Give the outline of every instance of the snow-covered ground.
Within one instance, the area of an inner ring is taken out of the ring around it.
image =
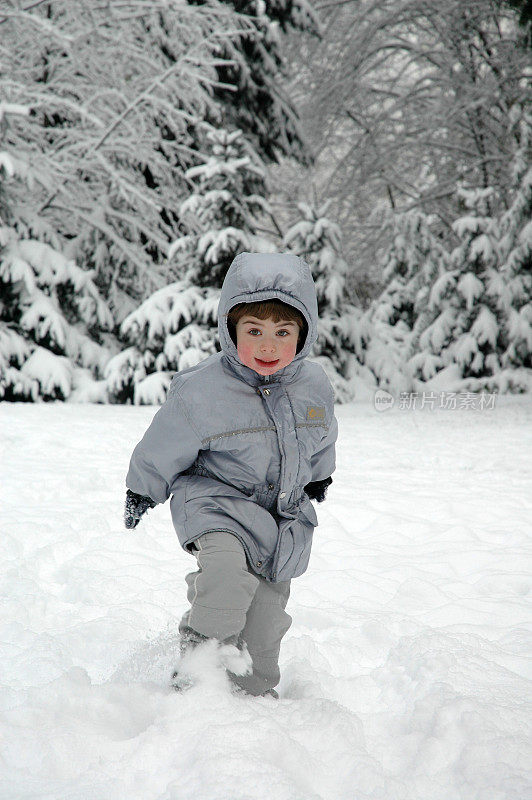
[[[532,400],[516,397],[499,399],[494,410],[391,410],[379,413],[368,403],[339,407],[338,469],[326,503],[318,507],[319,520],[309,572],[294,581],[289,609],[294,621],[281,650],[281,700],[233,696],[223,681],[212,679],[180,696],[169,689],[169,676],[176,657],[177,623],[186,606],[184,576],[196,563],[178,547],[167,505],[153,510],[134,533],[122,529],[124,478],[130,453],[156,409],[99,406],[0,404],[2,448],[0,567],[2,581],[0,798],[14,800],[370,800],[530,800],[532,792],[530,645],[530,536],[532,525]]]

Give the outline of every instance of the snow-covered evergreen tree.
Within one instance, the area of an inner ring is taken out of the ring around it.
[[[302,218],[292,225],[285,235],[283,245],[304,258],[310,266],[316,286],[319,316],[318,327],[318,338],[311,355],[322,364],[334,387],[337,400],[343,402],[350,400],[362,390],[361,382],[367,386],[375,385],[375,377],[367,363],[368,348],[371,337],[367,319],[361,310],[350,302],[346,287],[348,267],[341,254],[341,232],[339,226],[327,217],[330,200],[320,205],[305,202],[297,203]]]
[[[282,78],[289,78],[289,66],[285,55],[286,43],[283,34],[294,31],[316,36],[323,31],[317,12],[307,0],[276,0],[270,3],[263,0],[223,0],[245,18],[248,24],[238,41],[227,40],[221,43],[219,54],[226,60],[217,69],[219,84],[213,88],[214,94],[223,101],[225,108],[223,126],[229,129],[240,129],[253,146],[268,161],[277,162],[281,154],[295,159],[301,164],[308,164],[311,160],[308,146],[292,98],[283,88]]]
[[[154,293],[122,322],[121,335],[130,344],[108,362],[105,373],[110,396],[114,402],[132,401],[136,404],[158,404],[164,401],[169,384],[175,372],[193,366],[215,351],[215,330],[219,297],[219,290],[197,287],[187,281],[173,283]]]
[[[395,334],[404,364],[404,372],[414,388],[420,388],[424,382],[454,390],[526,391],[532,387],[532,222],[532,171],[530,165],[531,118],[519,105],[513,109],[511,123],[519,143],[513,161],[513,181],[508,208],[504,209],[494,188],[457,188],[457,204],[463,211],[453,224],[455,244],[444,242],[437,219],[417,212],[390,215],[394,231],[391,248],[386,252],[384,277],[389,284],[372,308],[372,319],[382,323],[385,336]]]
[[[90,0],[60,1],[22,8],[15,3],[2,23],[0,90],[12,108],[24,106],[28,112],[9,127],[9,145],[24,154],[34,180],[28,192],[17,194],[10,182],[7,200],[13,215],[2,234],[11,254],[16,240],[32,241],[52,249],[64,273],[77,265],[90,269],[90,292],[103,293],[129,347],[123,359],[131,368],[109,364],[107,383],[112,398],[132,399],[137,377],[147,378],[154,372],[166,372],[212,351],[215,346],[214,295],[234,254],[242,249],[275,250],[271,243],[257,235],[258,216],[268,216],[263,158],[273,159],[277,149],[295,155],[302,148],[290,99],[282,96],[278,78],[283,65],[280,29],[312,27],[313,13],[304,3],[283,2],[266,6],[263,2],[190,4],[175,0],[154,0],[140,10],[137,0],[95,6]],[[145,319],[167,305],[184,311],[165,327],[165,336],[152,336]],[[14,274],[5,261],[4,319],[16,320],[21,308],[8,286]],[[57,275],[44,291],[60,303],[69,291],[60,289]],[[75,275],[79,296],[83,295],[80,277]],[[135,393],[137,400],[148,397],[145,390]],[[243,133],[238,131],[237,118],[242,120]],[[30,258],[29,269],[39,268]]]
[[[93,273],[82,269],[60,251],[58,238],[32,211],[25,197],[33,192],[37,182],[45,180],[43,172],[33,165],[28,152],[18,151],[10,144],[9,129],[11,117],[28,113],[28,108],[0,103],[0,116],[4,134],[0,143],[0,184],[0,400],[72,399],[90,401],[107,401],[103,370],[111,352],[105,344],[103,332],[112,328],[113,319],[93,280]],[[38,241],[35,235],[40,235],[45,241]]]
[[[128,2],[95,4],[89,0],[35,4],[26,10],[16,4],[2,23],[2,70],[0,74],[0,93],[12,103],[25,104],[32,112],[11,126],[10,137],[16,148],[29,150],[39,177],[26,201],[31,204],[33,218],[40,217],[61,242],[60,251],[79,264],[95,269],[95,279],[119,322],[147,295],[168,283],[166,258],[169,244],[180,232],[176,209],[190,190],[184,171],[195,163],[198,146],[196,128],[204,118],[220,116],[220,101],[212,97],[218,68],[224,61],[216,54],[223,40],[238,38],[251,24],[221,3],[190,5],[179,0],[153,0],[149,3]]]
[[[465,213],[452,225],[460,243],[448,254],[447,269],[425,283],[424,290],[428,297],[428,318],[416,319],[417,336],[412,337],[410,352],[414,351],[412,358],[422,379],[430,378],[433,372],[454,365],[453,377],[473,377],[485,374],[485,359],[489,362],[496,345],[498,323],[493,306],[486,294],[485,278],[487,265],[497,270],[498,266],[493,248],[493,224],[489,213],[488,202],[493,193],[491,189],[474,189],[458,188],[458,195]],[[431,368],[428,375],[424,367],[428,362]],[[459,388],[467,388],[464,383]]]
[[[501,342],[500,366],[502,374],[497,374],[497,363],[492,384],[503,390],[508,379],[509,388],[526,386],[532,391],[532,378],[528,370],[532,370],[532,167],[531,163],[532,145],[532,115],[519,108],[514,112],[516,133],[520,143],[513,161],[512,175],[514,186],[514,193],[510,207],[500,218],[496,227],[497,249],[500,270],[487,269],[487,293],[495,302],[498,311],[503,311],[505,316],[505,330]]]
[[[266,198],[266,169],[260,158],[243,136],[241,130],[229,131],[206,124],[202,125],[205,131],[204,157],[185,172],[193,190],[179,208],[180,219],[187,232],[172,243],[168,256],[174,273],[195,285],[220,287],[224,276],[235,255],[242,250],[262,249],[263,243],[256,233],[259,216],[270,212]]]
[[[509,208],[492,217],[490,201],[494,193],[492,189],[458,190],[468,212],[454,223],[454,229],[460,240],[450,257],[451,276],[451,297],[435,298],[434,304],[439,310],[440,329],[447,334],[441,345],[441,354],[445,364],[456,364],[460,369],[460,387],[474,391],[487,388],[492,391],[526,391],[532,389],[532,168],[530,164],[532,129],[532,116],[524,114],[519,106],[512,111],[519,143],[513,162],[513,184]],[[427,328],[420,340],[420,347],[429,346],[433,343],[433,333]]]
[[[227,269],[238,252],[275,250],[274,246],[255,232],[258,224],[255,214],[268,212],[265,169],[258,157],[239,131],[218,130],[205,123],[205,147],[207,153],[201,162],[187,170],[186,175],[194,190],[178,209],[181,225],[190,231],[174,241],[169,250],[168,272],[179,279],[152,294],[122,321],[121,334],[129,346],[108,364],[107,377],[110,393],[117,400],[131,399],[136,403],[160,403],[174,371],[194,365],[217,350],[217,310],[221,285]]]
[[[389,346],[397,366],[397,373],[389,375],[383,383],[391,388],[406,387],[412,390],[414,378],[427,381],[444,365],[441,357],[430,350],[419,350],[419,339],[422,333],[438,316],[431,303],[430,289],[433,285],[436,293],[444,290],[449,280],[449,255],[437,233],[437,220],[417,210],[403,213],[384,212],[382,222],[383,237],[391,242],[382,259],[383,281],[386,286],[377,302],[373,304],[368,314],[374,327]],[[380,384],[384,376],[378,374]]]

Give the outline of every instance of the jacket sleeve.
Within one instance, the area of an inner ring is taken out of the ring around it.
[[[158,410],[140,442],[136,446],[131,457],[129,468],[126,478],[126,486],[137,494],[148,497],[157,503],[164,503],[170,495],[170,488],[178,475],[193,464],[201,447],[201,439],[192,426],[183,404],[178,395],[174,392]]]
[[[338,426],[336,418],[333,412],[327,435],[325,435],[320,444],[320,449],[313,455],[311,460],[312,478],[313,482],[322,480],[331,476],[335,469],[336,465],[335,443],[338,435]]]

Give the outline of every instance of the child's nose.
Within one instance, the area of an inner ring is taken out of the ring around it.
[[[264,352],[271,352],[275,350],[275,343],[273,339],[269,340],[267,339],[263,339],[261,343],[261,351]]]

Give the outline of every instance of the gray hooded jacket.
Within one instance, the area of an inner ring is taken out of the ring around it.
[[[308,263],[293,254],[261,254],[244,252],[234,258],[223,283],[218,313],[219,334],[222,351],[175,375],[165,401],[132,454],[126,482],[128,488],[161,504],[171,495],[172,520],[182,546],[188,550],[192,541],[208,531],[227,531],[237,536],[244,546],[251,568],[271,582],[285,581],[302,574],[307,568],[317,518],[313,505],[303,489],[307,483],[328,478],[335,469],[335,444],[337,433],[332,387],[320,365],[304,360],[317,337],[318,310],[315,289]],[[237,303],[262,301],[277,298],[302,312],[308,327],[305,343],[288,366],[267,377],[241,364],[227,325],[226,313]]]

